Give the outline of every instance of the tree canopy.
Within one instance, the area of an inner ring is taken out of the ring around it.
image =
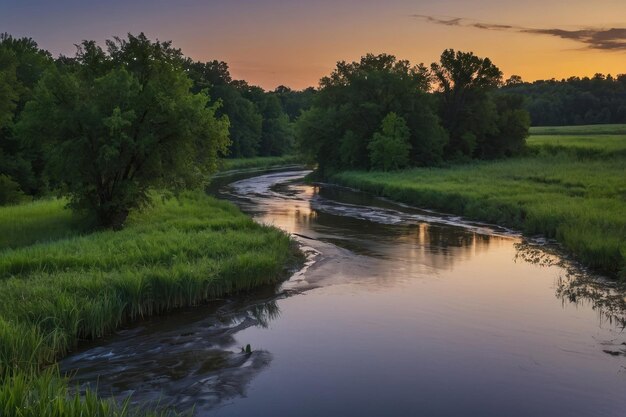
[[[187,60],[185,66],[188,73],[193,82],[193,91],[199,92],[203,89],[209,89],[213,103],[222,103],[217,114],[229,116],[231,144],[229,148],[228,156],[236,158],[260,156],[276,156],[293,152],[294,137],[292,123],[291,114],[297,117],[307,102],[303,99],[299,99],[302,93],[291,90],[285,87],[278,93],[265,91],[259,87],[250,85],[246,82],[241,80],[234,80],[230,74],[228,65],[224,62],[214,61],[204,63]],[[287,105],[290,114],[286,113]]]
[[[101,226],[117,228],[122,226],[130,210],[149,203],[151,187],[174,189],[202,185],[216,166],[218,153],[226,151],[228,144],[228,119],[216,117],[217,105],[209,106],[207,92],[191,93],[191,83],[184,70],[180,52],[168,42],[153,42],[141,35],[108,41],[106,52],[91,42],[82,43],[75,59],[79,64],[77,69],[70,66],[48,71],[34,90],[33,100],[27,103],[18,126],[18,132],[25,141],[38,141],[44,144],[49,159],[47,168],[50,174],[69,195],[73,207],[93,212]]]
[[[33,90],[44,72],[53,66],[53,61],[49,53],[40,49],[35,41],[30,38],[15,38],[5,33],[0,35],[0,175],[5,177],[5,184],[12,183],[10,196],[19,196],[24,192],[30,194],[40,194],[44,188],[44,181],[42,177],[43,163],[43,157],[37,143],[27,143],[19,140],[15,135],[15,123],[28,101],[32,99]]]
[[[423,65],[411,66],[408,62],[387,54],[375,55],[365,55],[359,62],[339,62],[333,73],[321,80],[319,91],[315,94],[311,109],[303,113],[298,122],[299,145],[303,152],[318,163],[321,171],[345,168],[371,168],[368,146],[386,116],[392,112],[404,119],[410,132],[408,140],[411,148],[410,161],[414,164],[427,164],[442,159],[446,135],[439,125],[431,98],[426,94],[429,82],[427,70]]]

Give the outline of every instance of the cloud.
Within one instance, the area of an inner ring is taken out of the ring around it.
[[[449,26],[474,28],[484,30],[494,30],[556,37],[559,38],[578,42],[585,45],[587,49],[621,51],[626,51],[626,28],[586,28],[574,30],[568,30],[556,28],[531,28],[520,26],[479,22],[464,18],[452,17],[440,17],[427,15],[415,14],[411,17],[435,24]]]

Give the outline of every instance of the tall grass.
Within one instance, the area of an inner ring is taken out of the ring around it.
[[[156,412],[145,410],[140,410],[135,407],[131,407],[128,399],[120,403],[110,400],[100,399],[94,391],[88,391],[82,396],[74,394],[69,388],[65,379],[61,377],[56,369],[50,369],[38,374],[20,372],[8,378],[0,387],[0,415],[4,417],[134,417],[138,416],[147,417],[168,416],[174,413],[166,411]]]
[[[522,230],[528,234],[542,234],[560,241],[564,247],[586,264],[612,276],[626,277],[626,158],[621,154],[598,158],[581,158],[574,152],[540,153],[534,156],[490,162],[480,162],[443,168],[420,168],[391,173],[371,172],[343,172],[330,177],[331,181],[418,206],[431,208],[463,215],[469,218],[510,226]],[[626,135],[615,140],[620,148],[626,141]],[[539,143],[545,143],[550,139],[544,138]],[[610,151],[603,149],[605,156]]]
[[[528,139],[527,144],[529,149],[533,154],[544,153],[555,155],[559,153],[566,153],[581,159],[590,159],[620,157],[626,157],[626,135],[592,135],[584,134],[576,135],[568,134],[566,135],[540,135],[532,136]]]
[[[17,205],[0,207],[0,250],[8,248],[17,248],[39,242],[52,241],[67,237],[76,236],[86,229],[87,220],[73,215],[70,210],[63,209],[67,202],[59,199],[38,201]]]
[[[0,397],[20,394],[6,387],[27,379],[38,389],[40,383],[37,371],[75,348],[79,340],[99,338],[130,321],[178,308],[197,305],[211,299],[266,284],[276,283],[283,275],[285,266],[294,255],[289,237],[276,229],[259,225],[231,204],[208,197],[201,193],[187,193],[175,199],[157,200],[153,207],[131,216],[125,229],[119,232],[103,231],[88,234],[76,227],[71,216],[58,200],[42,201],[22,206],[0,208],[0,230],[12,230],[14,221],[24,232],[18,244],[10,241],[0,249],[0,377],[5,381],[0,386]],[[52,407],[42,415],[55,415]],[[116,414],[92,414],[97,415],[125,415],[123,410]],[[12,232],[16,241],[18,233]]]

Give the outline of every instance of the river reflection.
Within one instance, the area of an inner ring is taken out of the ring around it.
[[[525,244],[520,236],[506,229],[463,221],[459,218],[398,205],[347,189],[301,183],[306,171],[272,173],[252,178],[222,178],[213,191],[234,202],[260,222],[272,224],[293,234],[308,254],[307,266],[282,285],[235,300],[145,323],[63,361],[63,370],[79,369],[74,377],[83,387],[97,383],[104,394],[132,394],[134,403],[158,402],[186,411],[194,404],[196,415],[257,416],[318,416],[322,415],[397,416],[421,415],[508,416],[550,415],[587,416],[622,416],[626,410],[626,388],[623,290],[599,282],[537,246]],[[250,354],[240,351],[247,343],[253,347]]]

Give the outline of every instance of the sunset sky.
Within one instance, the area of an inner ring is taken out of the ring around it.
[[[129,32],[145,32],[149,37],[170,40],[187,55],[197,60],[219,59],[229,63],[233,76],[270,89],[282,84],[298,89],[317,85],[319,78],[330,72],[338,60],[354,60],[367,53],[387,52],[415,63],[435,61],[443,49],[454,48],[490,57],[506,75],[519,74],[526,80],[591,75],[597,72],[617,74],[626,72],[626,0],[438,0],[315,0],[233,0],[227,1],[203,0],[112,0],[105,2],[90,2],[83,0],[0,0],[0,32],[8,32],[16,36],[29,36],[54,54],[74,55],[74,44],[86,38],[99,41]]]

